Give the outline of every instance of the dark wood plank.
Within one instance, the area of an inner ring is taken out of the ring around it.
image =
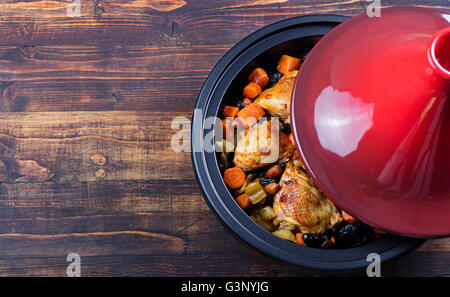
[[[194,276],[198,277],[219,276],[225,277],[240,276],[277,276],[281,277],[286,276],[298,277],[305,276],[365,276],[364,271],[337,273],[327,273],[294,268],[276,262],[266,257],[241,247],[238,255],[224,252],[224,254],[211,256],[205,255],[172,255],[168,256],[142,255],[89,256],[81,257],[81,276],[88,276],[180,276]],[[434,276],[449,277],[449,266],[442,260],[450,258],[450,253],[446,252],[439,254],[424,252],[416,252],[390,263],[383,265],[381,269],[381,274],[386,277],[395,276],[418,276],[427,277]],[[65,257],[31,257],[29,258],[16,258],[0,259],[0,276],[65,276],[67,264]]]
[[[184,1],[180,0],[162,1],[143,1],[97,1],[102,7],[101,11],[90,1],[81,6],[81,17],[70,18],[66,16],[66,7],[70,4],[59,1],[50,6],[43,1],[22,2],[17,0],[2,6],[3,16],[0,26],[3,44],[30,44],[39,45],[82,44],[99,44],[146,45],[153,46],[211,44],[233,44],[244,36],[265,24],[294,15],[309,13],[325,13],[329,12],[349,14],[354,14],[362,12],[360,1],[346,1],[342,3],[329,0],[325,0],[319,5],[314,1],[256,0],[244,3],[235,0],[215,1]]]
[[[43,224],[53,218],[57,219],[70,217],[68,224],[75,219],[91,218],[96,215],[100,218],[108,219],[108,215],[134,214],[142,216],[164,214],[175,216],[183,214],[189,214],[194,218],[196,214],[198,219],[202,219],[205,214],[210,214],[209,209],[203,199],[195,180],[183,180],[175,181],[156,180],[144,182],[118,181],[100,182],[90,182],[63,184],[45,183],[34,184],[28,183],[0,184],[0,225],[7,224],[12,220],[21,219],[17,222],[25,224],[26,220],[36,218],[43,219]],[[36,222],[37,226],[24,225],[20,232],[25,234],[28,227],[38,228],[40,223]],[[41,232],[52,232],[51,228],[43,228]],[[63,222],[56,220],[57,226],[64,226]],[[12,232],[12,230],[0,227],[5,232]],[[80,232],[78,229],[71,229],[70,232]],[[72,228],[77,228],[78,225],[68,226]],[[17,225],[14,230],[19,230]],[[122,226],[118,224],[115,228]],[[169,220],[168,224],[173,224]],[[126,228],[127,225],[121,227]]]
[[[190,1],[174,0],[151,2],[144,1],[82,2],[82,17],[70,18],[65,16],[65,10],[70,3],[59,1],[12,1],[2,5],[3,12],[0,24],[0,71],[0,90],[4,95],[0,111],[60,111],[105,110],[184,110],[187,101],[191,108],[206,76],[227,49],[251,32],[269,23],[288,17],[308,13],[329,13],[353,15],[363,12],[367,3],[363,1],[295,1],[277,0],[251,1],[244,4],[238,1]],[[382,1],[383,5],[423,4],[422,1]],[[449,10],[450,5],[442,5],[442,1],[428,1],[427,6]],[[99,2],[105,12],[98,16],[95,4]],[[9,92],[6,88],[14,88],[14,92]]]
[[[325,13],[352,15],[362,13],[367,5],[367,1],[355,0],[344,1],[324,0],[309,0],[305,1],[281,0],[255,0],[242,2],[237,0],[211,1],[189,1],[179,0],[157,1],[130,0],[108,1],[82,1],[81,16],[72,18],[66,16],[66,8],[71,4],[64,1],[48,1],[36,0],[32,1],[15,0],[2,4],[2,16],[0,27],[2,44],[9,45],[23,44],[46,45],[110,44],[159,46],[164,45],[233,44],[249,33],[269,23],[285,18],[302,14]],[[423,0],[383,0],[382,6],[424,5]],[[426,6],[449,10],[449,5],[443,0],[428,0]]]
[[[229,234],[220,224],[204,203],[197,187],[191,180],[175,182],[169,181],[127,182],[90,183],[57,185],[51,184],[27,184],[26,188],[20,184],[4,184],[0,189],[0,262],[17,258],[20,263],[25,258],[33,268],[50,265],[42,270],[40,275],[64,275],[66,264],[64,257],[71,252],[76,252],[83,256],[83,270],[86,275],[99,275],[106,271],[96,269],[101,267],[113,268],[111,262],[125,265],[122,270],[108,271],[113,275],[188,275],[199,276],[207,274],[222,262],[220,271],[214,274],[224,276],[251,274],[257,276],[281,275],[298,276],[315,275],[319,273],[290,267],[273,261],[248,248]],[[450,245],[450,239],[430,240],[411,255],[383,266],[383,275],[408,275],[413,271],[421,275],[444,275],[448,272],[446,263],[441,263],[436,259],[437,255],[447,256]],[[9,271],[12,267],[0,268],[0,275],[7,272],[13,275],[20,272]],[[31,270],[27,275],[37,275],[37,271]],[[171,186],[177,186],[170,191]]]
[[[121,46],[107,47],[85,46],[36,46],[26,49],[22,47],[0,46],[0,95],[4,95],[0,107],[0,111],[68,111],[99,110],[134,110],[187,111],[192,110],[197,96],[205,78],[214,65],[226,51],[228,47],[210,46],[149,48],[145,46]]]
[[[0,158],[6,165],[9,174],[7,181],[34,182],[51,181],[58,182],[81,181],[171,179],[195,179],[189,153],[178,153],[172,150],[171,143],[172,136],[180,130],[171,129],[172,120],[177,116],[191,117],[191,113],[159,112],[114,111],[112,112],[72,112],[40,113],[0,113],[0,148],[3,152]],[[190,133],[188,129],[184,135],[189,147]],[[97,155],[105,159],[102,163],[92,159]],[[189,117],[184,120],[189,124]]]

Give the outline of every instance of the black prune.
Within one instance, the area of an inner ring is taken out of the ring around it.
[[[322,243],[320,247],[323,248],[328,249],[333,247],[334,246],[333,242],[329,239],[327,240],[326,240]]]
[[[317,234],[303,234],[302,239],[303,237],[303,240],[308,247],[317,247],[315,248],[321,247],[321,246],[323,243],[323,239],[321,235]]]
[[[266,177],[265,175],[267,170],[267,166],[266,168],[259,169],[255,171],[252,172],[255,178],[259,178],[260,180],[260,184],[264,187],[268,184],[273,183],[277,183],[280,181],[281,175],[274,177]],[[283,165],[282,167],[282,168],[284,172]]]
[[[322,234],[320,236],[322,241],[324,242],[328,240],[330,240],[331,236],[327,233]]]
[[[283,124],[281,127],[281,131],[286,134],[290,134],[291,132],[291,128],[290,124]]]
[[[232,161],[233,155],[231,154],[220,153],[219,156],[219,169],[223,172],[227,169],[233,167],[233,163]]]
[[[326,235],[329,240],[333,235],[334,237],[334,231],[333,229],[330,229],[326,230],[324,234]]]
[[[369,242],[372,236],[373,232],[373,228],[370,227],[359,222],[354,223],[346,224],[342,226],[337,232],[335,237],[336,239],[336,244],[340,247],[344,248],[348,248],[360,246]]]
[[[265,176],[258,177],[260,178],[260,184],[264,187],[269,184],[274,183],[278,183],[278,181],[274,180],[276,179],[265,177]]]
[[[274,73],[269,74],[269,83],[267,87],[268,88],[270,88],[276,85],[280,79],[280,78],[284,75],[278,72],[274,72]]]

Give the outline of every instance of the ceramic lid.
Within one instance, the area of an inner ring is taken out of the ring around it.
[[[370,18],[365,14],[353,18],[341,24],[320,40],[303,64],[294,87],[291,103],[291,122],[297,145],[307,170],[322,191],[340,207],[363,222],[394,233],[422,237],[434,237],[450,235],[450,29],[450,14],[432,9],[407,7],[381,9],[381,17]]]

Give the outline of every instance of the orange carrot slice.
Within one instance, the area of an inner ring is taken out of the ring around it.
[[[282,55],[278,63],[277,67],[277,71],[283,74],[286,74],[291,71],[299,69],[301,65],[301,60],[297,58],[290,56],[286,55]]]
[[[357,221],[356,219],[343,210],[342,211],[342,216],[344,221],[348,223],[352,223]]]
[[[241,168],[237,167],[227,169],[224,173],[224,175],[223,179],[226,185],[230,187],[232,189],[236,189],[241,187],[245,182],[246,176],[244,172]]]
[[[253,101],[253,100],[249,98],[244,98],[242,102],[244,103],[242,104],[248,105],[254,102]]]
[[[295,239],[296,243],[302,246],[307,246],[303,239],[303,233],[297,233],[295,237]]]
[[[263,90],[268,84],[270,79],[265,70],[261,68],[257,68],[253,70],[249,77],[249,82],[253,82],[257,83]]]
[[[229,106],[225,106],[224,109],[223,114],[225,118],[228,117],[232,117],[232,118],[236,117],[238,112],[239,112],[239,107]]]
[[[262,91],[261,87],[258,84],[254,82],[250,82],[244,89],[243,93],[244,97],[246,97],[252,99],[256,98]]]
[[[228,119],[223,119],[222,122],[223,134],[223,138],[226,140],[233,140],[234,138],[235,127],[234,126],[234,120]]]
[[[244,123],[245,127],[249,127],[256,123],[259,119],[265,115],[265,113],[261,106],[256,103],[252,103],[242,109],[238,112],[238,116],[242,123]]]
[[[239,206],[243,209],[245,209],[251,206],[252,204],[251,200],[248,196],[248,195],[244,193],[245,194],[243,194],[239,196],[235,199]]]

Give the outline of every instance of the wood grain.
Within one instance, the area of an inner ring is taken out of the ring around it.
[[[173,118],[179,116],[190,118],[197,95],[207,75],[224,53],[242,38],[265,25],[289,17],[313,13],[356,15],[365,11],[368,1],[338,0],[252,0],[248,1],[142,0],[82,0],[80,17],[68,17],[66,11],[71,3],[64,0],[3,0],[0,6],[0,276],[64,276],[67,266],[66,255],[75,251],[82,256],[82,276],[313,276],[326,274],[294,268],[274,261],[250,249],[225,230],[205,203],[194,176],[189,152],[175,153],[171,148],[171,136],[179,130],[171,128]],[[413,253],[383,266],[382,274],[386,276],[450,276],[450,238],[429,241]],[[450,11],[450,3],[445,0],[382,0],[383,6],[419,5]],[[360,275],[364,272],[353,272],[348,275]]]
[[[171,130],[172,119],[177,116],[191,117],[191,112],[182,113],[168,112],[134,112],[113,111],[111,112],[76,112],[4,113],[0,114],[0,148],[4,148],[5,154],[0,159],[6,164],[9,172],[8,180],[19,182],[42,181],[67,182],[76,181],[95,181],[100,179],[95,173],[102,168],[106,173],[102,180],[195,179],[191,164],[189,154],[173,152],[171,145],[171,137],[180,130]],[[98,165],[91,158],[96,155],[100,155],[107,159],[106,164]],[[189,129],[186,134],[186,141],[190,144]],[[161,162],[162,156],[171,162]],[[30,164],[31,160],[35,162]]]
[[[0,111],[44,111],[131,110],[187,111],[192,109],[197,95],[207,74],[229,47],[216,46],[197,46],[185,48],[178,46],[158,48],[151,48],[144,46],[118,46],[103,48],[95,46],[58,46],[52,47],[44,46],[22,47],[0,46],[0,94],[3,94],[3,103],[0,107]]]

